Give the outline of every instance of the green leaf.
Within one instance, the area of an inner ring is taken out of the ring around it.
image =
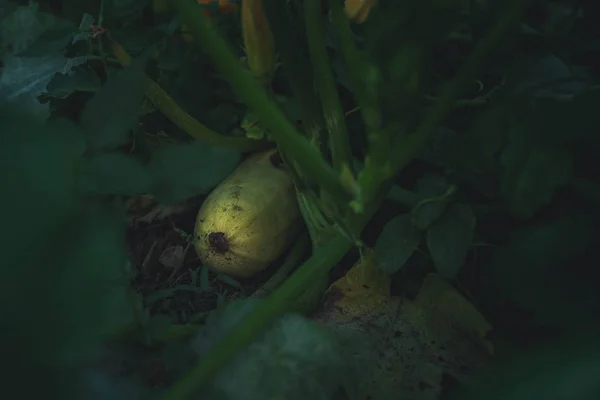
[[[3,381],[6,393],[19,393],[19,397],[80,398],[88,396],[78,391],[89,377],[72,373],[89,362],[98,346],[111,334],[132,323],[139,298],[129,292],[126,255],[123,247],[125,215],[111,205],[98,202],[85,202],[78,195],[75,162],[81,149],[60,136],[65,124],[46,125],[19,110],[12,109],[0,111],[0,169],[10,172],[3,177],[4,193],[0,200],[5,230],[0,245],[3,256],[1,290],[4,300],[0,306],[0,315],[4,328],[0,333],[0,351],[5,355]],[[36,385],[21,385],[32,376],[36,376]]]
[[[178,202],[193,196],[207,193],[231,173],[240,161],[241,156],[239,152],[228,148],[216,147],[200,141],[195,141],[190,144],[184,145],[166,145],[157,151],[149,167],[155,182],[153,193],[160,202],[169,203]]]
[[[558,145],[569,144],[575,142],[591,142],[598,147],[600,142],[596,133],[596,128],[600,123],[600,113],[597,112],[597,105],[600,101],[600,87],[593,87],[575,95],[571,100],[557,99],[547,99],[539,102],[539,117],[541,126],[540,130],[544,135],[545,138],[549,137]]]
[[[421,238],[421,232],[414,226],[412,218],[410,214],[404,214],[396,217],[386,224],[376,243],[376,249],[377,261],[379,265],[388,275],[392,275],[402,268],[420,244]]]
[[[370,60],[375,65],[369,71],[362,74],[361,86],[368,88],[369,93],[376,93],[379,112],[383,114],[382,118],[405,124],[407,119],[412,118],[418,102],[416,97],[418,87],[426,78],[433,79],[427,72],[432,68],[432,58],[427,55],[442,43],[455,26],[460,8],[459,2],[434,2],[383,1],[372,8],[364,25],[365,47]],[[390,47],[384,43],[391,37],[401,38],[402,45]],[[393,14],[397,18],[389,18]]]
[[[89,134],[89,147],[93,150],[110,149],[122,145],[127,139],[129,130],[136,125],[141,111],[141,105],[144,94],[144,84],[145,80],[144,67],[145,62],[141,58],[136,60],[129,66],[110,77],[106,83],[85,106],[82,112],[80,120],[83,127]]]
[[[507,70],[506,84],[507,88],[512,91],[514,95],[524,97],[524,101],[536,98],[553,97],[551,96],[577,93],[586,86],[580,81],[576,80],[572,69],[562,60],[554,55],[545,55],[519,59]]]
[[[592,260],[577,259],[589,246],[593,246],[593,239],[596,232],[597,218],[591,215],[580,214],[561,218],[546,223],[525,227],[514,231],[506,244],[496,250],[490,263],[482,266],[482,290],[496,303],[508,302],[532,313],[534,322],[558,324],[566,327],[575,321],[584,321],[590,319],[600,303],[597,293],[596,281],[593,275],[597,269]],[[586,271],[588,262],[591,270]]]
[[[69,43],[71,43],[74,37],[77,26],[70,21],[60,19],[62,20],[57,20],[57,24],[45,32],[32,44],[25,50],[16,54],[18,57],[37,57],[44,56],[50,53],[61,53]]]
[[[62,147],[69,152],[72,157],[78,160],[83,156],[86,150],[86,145],[85,132],[81,131],[80,127],[70,120],[62,118],[56,118],[46,122],[45,126],[45,130],[51,133],[51,138],[53,142]]]
[[[458,137],[456,151],[452,156],[452,161],[460,167],[467,169],[472,170],[476,173],[481,173],[495,171],[497,167],[497,154],[501,149],[506,137],[508,129],[509,113],[510,111],[508,106],[504,104],[497,104],[485,111],[475,118],[470,128],[463,134]]]
[[[77,91],[86,92],[95,92],[102,86],[99,78],[91,68],[76,68],[71,71],[66,73],[59,73],[55,74],[46,87],[46,93],[43,94],[49,97],[63,99]]]
[[[133,157],[124,154],[112,153],[95,155],[84,163],[84,187],[92,193],[99,194],[132,195],[146,193],[151,190],[152,184],[152,177],[145,166]]]
[[[41,104],[37,98],[44,92],[47,85],[56,73],[67,72],[73,67],[81,64],[86,61],[81,57],[70,59],[65,58],[61,55],[52,54],[44,57],[30,58],[20,58],[8,55],[4,57],[4,67],[2,75],[0,77],[0,106],[13,105],[21,107],[33,116],[45,118],[49,117],[50,113],[48,104]]]
[[[501,161],[505,168],[502,185],[502,193],[508,201],[513,214],[519,218],[531,218],[539,208],[550,202],[555,190],[569,181],[571,177],[573,166],[573,156],[568,148],[554,148],[538,144],[528,138],[528,125],[522,125],[513,131],[509,144],[502,153]]]
[[[414,208],[411,212],[413,218],[413,222],[416,228],[420,230],[425,230],[439,218],[446,208],[448,200],[444,195],[448,193],[451,187],[443,176],[427,175],[418,181],[417,186],[417,193],[422,199]]]
[[[476,222],[475,216],[470,206],[458,203],[454,203],[448,206],[444,213],[427,231],[427,244],[436,269],[440,276],[449,279],[455,276],[463,265],[473,240],[473,235]]]
[[[135,13],[141,12],[144,7],[148,5],[149,1],[147,0],[105,0],[104,4],[104,8],[105,18],[116,19],[121,19],[131,15]]]
[[[39,11],[39,4],[35,2],[29,2],[28,5],[16,7],[9,3],[3,2],[2,6],[4,15],[0,21],[0,35],[1,53],[8,52],[14,55],[24,51],[35,43],[45,33],[51,31],[59,25],[64,24],[65,20],[59,19],[52,14]]]
[[[581,333],[549,345],[537,346],[531,351],[527,351],[519,355],[505,365],[497,368],[481,380],[479,384],[466,387],[461,399],[466,400],[528,400],[532,399],[563,400],[575,399],[590,400],[600,398],[600,382],[597,378],[600,374],[600,347],[596,338],[590,335],[595,329]]]
[[[134,293],[129,283],[128,258],[123,245],[125,238],[125,214],[109,203],[94,202],[85,205],[83,212],[79,217],[75,234],[70,244],[71,250],[65,254],[65,260],[72,269],[68,276],[64,276],[62,281],[56,282],[56,296],[62,303],[65,314],[62,318],[65,330],[74,336],[79,335],[82,339],[79,344],[73,340],[66,343],[67,348],[73,350],[73,356],[79,357],[77,353],[89,347],[89,339],[103,340],[108,335],[118,333],[121,328],[135,324],[134,315],[141,305],[141,298]]]
[[[16,7],[0,21],[0,55],[4,64],[0,79],[0,106],[16,105],[25,109],[30,115],[45,118],[49,117],[50,113],[48,104],[40,104],[38,98],[43,92],[48,83],[56,73],[66,73],[73,67],[86,61],[85,57],[66,58],[63,54],[62,49],[51,45],[47,42],[42,46],[42,51],[31,48],[43,38],[44,34],[54,35],[59,31],[64,33],[65,29],[72,29],[76,28],[67,20],[58,18],[49,13],[40,12],[38,4],[31,1],[27,6]],[[21,55],[33,55],[36,57],[22,57]],[[31,49],[32,54],[26,54]]]

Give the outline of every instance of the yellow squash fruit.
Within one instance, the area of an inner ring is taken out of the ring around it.
[[[277,150],[274,149],[252,155],[240,164],[236,170],[207,196],[197,215],[195,230],[196,241],[195,248],[202,262],[214,270],[236,278],[247,278],[266,268],[283,253],[297,235],[302,223],[302,219],[296,198],[294,182],[280,160]]]

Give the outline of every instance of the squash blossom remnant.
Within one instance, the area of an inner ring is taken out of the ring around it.
[[[360,24],[364,22],[367,18],[369,14],[371,9],[375,4],[377,0],[345,0],[344,5],[344,10],[347,17],[352,21]]]
[[[264,9],[263,0],[242,0],[241,9],[242,32],[248,67],[253,74],[261,80],[269,78],[275,69],[276,57],[272,34]]]
[[[229,0],[197,0],[197,4],[199,4],[202,9],[201,10],[204,15],[209,21],[211,23],[213,23],[213,17],[220,14],[227,15],[235,13],[239,11],[239,6]],[[189,29],[185,23],[181,24],[180,31],[185,42],[190,43],[194,42],[195,40]],[[164,3],[164,10],[168,9],[166,5],[167,0],[153,0],[155,12],[157,12],[157,5]]]

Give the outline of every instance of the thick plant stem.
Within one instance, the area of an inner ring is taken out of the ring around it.
[[[334,168],[339,171],[345,166],[351,166],[351,155],[350,144],[343,110],[340,101],[336,83],[329,62],[325,40],[324,28],[325,22],[321,10],[321,0],[304,0],[304,17],[307,34],[309,51],[316,87],[321,103],[322,111],[328,136],[328,142]]]
[[[268,95],[251,73],[243,67],[228,46],[227,42],[210,26],[195,3],[185,0],[173,0],[177,10],[183,20],[199,40],[204,50],[214,63],[217,68],[227,79],[240,99],[246,103],[258,116],[262,124],[267,127],[278,144],[298,167],[304,176],[314,181],[341,201],[346,201],[353,196],[342,184],[337,173],[311,144],[302,136]]]
[[[145,94],[159,111],[161,112],[172,122],[195,139],[205,141],[214,145],[232,148],[236,149],[242,152],[250,152],[267,148],[269,146],[269,142],[251,139],[243,137],[231,137],[220,134],[206,127],[178,106],[176,102],[155,82],[146,76],[145,81]],[[124,67],[131,63],[131,59],[129,55],[121,45],[117,41],[111,40],[112,51],[115,56]]]

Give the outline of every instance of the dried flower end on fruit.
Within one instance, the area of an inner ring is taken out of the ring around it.
[[[227,239],[224,232],[213,232],[208,235],[208,239],[211,246],[216,252],[222,253],[226,253],[229,249]]]
[[[249,277],[264,269],[281,256],[297,235],[303,221],[297,203],[294,182],[282,163],[275,149],[251,155],[224,181],[208,195],[198,213],[196,224],[196,250],[202,262],[214,270],[238,278]]]

